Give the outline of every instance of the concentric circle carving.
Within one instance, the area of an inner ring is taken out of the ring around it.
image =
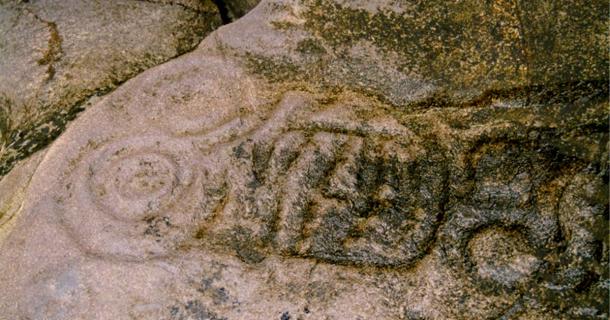
[[[216,170],[216,164],[203,160],[196,162],[191,152],[192,146],[186,141],[173,140],[163,136],[142,136],[134,138],[113,141],[99,146],[80,161],[72,175],[72,181],[65,186],[71,191],[72,197],[68,199],[69,205],[62,213],[62,217],[70,232],[83,247],[87,251],[95,254],[114,255],[126,258],[140,259],[166,255],[184,236],[195,219],[205,219],[207,200],[203,195],[206,188],[213,188],[213,183],[203,186],[200,178],[202,174],[213,175]]]
[[[128,152],[111,146],[104,155],[89,165],[92,175],[88,183],[91,200],[105,212],[113,215],[116,219],[128,221],[135,221],[156,213],[170,205],[190,182],[192,173],[187,169],[181,168],[171,154],[161,151],[154,152],[150,150]]]

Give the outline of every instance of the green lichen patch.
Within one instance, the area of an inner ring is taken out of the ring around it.
[[[79,103],[72,108],[64,110],[53,112],[24,127],[16,128],[8,133],[2,145],[0,157],[0,177],[6,174],[13,168],[17,161],[24,159],[35,152],[42,149],[59,136],[69,122],[75,118],[84,109]]]
[[[62,39],[59,33],[57,26],[55,22],[49,22],[41,20],[41,21],[45,22],[48,28],[49,32],[48,48],[45,52],[42,58],[41,58],[36,62],[40,65],[47,65],[47,81],[53,78],[56,72],[54,64],[61,58],[62,53]]]
[[[263,76],[273,83],[284,81],[299,81],[304,80],[307,71],[301,68],[301,67],[287,59],[276,59],[254,54],[248,53],[245,55],[246,67],[254,73]]]
[[[313,38],[309,38],[301,41],[297,44],[297,51],[304,54],[315,54],[319,55],[326,54],[327,52],[321,44],[320,42]]]
[[[307,30],[320,37],[334,48],[349,47],[362,40],[371,42],[386,52],[400,57],[396,62],[404,71],[417,73],[458,89],[487,88],[499,88],[581,80],[608,80],[608,59],[602,39],[607,39],[607,3],[600,1],[591,1],[584,4],[577,4],[570,1],[498,1],[483,3],[479,1],[464,1],[448,3],[441,1],[419,1],[404,5],[405,12],[381,11],[374,14],[364,10],[349,8],[327,0],[309,1],[309,11],[305,14]]]
[[[606,38],[606,19],[598,14],[606,5],[599,2],[591,2],[572,11],[574,4],[565,1],[549,3],[544,2],[500,1],[484,3],[469,1],[453,3],[426,1],[403,4],[401,12],[381,10],[374,13],[325,0],[304,1],[306,9],[301,15],[305,22],[302,26],[280,21],[271,21],[272,25],[283,33],[303,27],[311,36],[297,43],[293,55],[287,54],[273,57],[250,53],[246,54],[247,65],[253,73],[261,75],[275,83],[306,83],[309,87],[335,90],[344,88],[359,92],[389,104],[410,110],[434,107],[491,105],[494,99],[510,97],[521,99],[524,105],[553,104],[558,99],[571,99],[585,96],[580,88],[574,92],[573,87],[595,86],[594,92],[608,80],[608,58],[599,39]],[[588,16],[585,12],[597,12]]]

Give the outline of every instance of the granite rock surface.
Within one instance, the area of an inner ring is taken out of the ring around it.
[[[44,147],[64,130],[66,124],[100,97],[128,79],[147,69],[191,50],[209,33],[222,23],[217,7],[210,0],[189,2],[151,1],[105,1],[73,0],[63,1],[45,0],[41,1],[0,1],[0,104],[0,177],[10,171],[17,161]]]
[[[584,5],[566,1],[461,1],[446,5],[444,1],[264,0],[243,18],[215,30],[193,51],[141,73],[98,100],[77,118],[49,148],[21,163],[0,182],[0,300],[5,319],[603,319],[608,318],[608,111],[607,2],[590,1]]]

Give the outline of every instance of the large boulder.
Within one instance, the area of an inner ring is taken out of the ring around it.
[[[110,91],[126,80],[145,70],[191,50],[210,32],[220,25],[221,19],[217,8],[211,0],[176,3],[160,1],[128,1],[106,2],[82,0],[47,0],[43,1],[0,1],[0,94],[0,177],[8,173],[17,161],[44,147],[62,132],[67,123],[99,97]]]
[[[239,20],[212,33],[195,50],[134,77],[87,109],[48,150],[11,172],[11,181],[23,181],[15,197],[0,198],[11,205],[0,224],[0,308],[9,319],[561,319],[608,318],[608,60],[605,50],[607,4],[593,1],[578,5],[567,1],[493,2],[464,1],[448,5],[444,2],[267,0]]]

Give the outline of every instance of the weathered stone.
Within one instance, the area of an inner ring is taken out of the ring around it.
[[[544,2],[479,4],[473,1],[445,6],[445,2],[337,1],[280,0],[263,2],[242,19],[215,31],[194,51],[138,75],[95,103],[52,144],[16,202],[22,205],[10,214],[11,226],[0,246],[0,307],[9,318],[52,319],[106,318],[111,319],[601,319],[608,318],[608,57],[597,45],[606,34],[606,18],[598,16],[595,1],[574,9],[566,2]],[[554,27],[562,30],[548,47],[544,41]]]
[[[80,1],[4,1],[0,5],[0,103],[0,176],[5,175],[18,160],[45,146],[61,133],[67,122],[73,119],[77,113],[88,107],[96,98],[108,92],[121,83],[144,70],[190,50],[196,46],[205,35],[221,24],[217,8],[209,0],[197,2],[193,6],[170,2],[138,1],[104,2]]]

